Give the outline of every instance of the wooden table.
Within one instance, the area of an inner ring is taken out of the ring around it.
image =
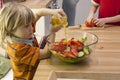
[[[79,35],[79,32],[83,31],[90,32],[96,34],[99,38],[98,44],[96,45],[95,52],[86,60],[78,64],[68,64],[58,60],[54,60],[51,58],[43,60],[41,60],[38,67],[34,77],[34,80],[56,80],[57,76],[59,78],[78,78],[78,79],[82,78],[86,79],[104,80],[120,80],[120,26],[113,26],[111,27],[106,27],[103,29],[96,29],[82,30],[78,28],[71,29],[67,29],[67,33],[74,35],[74,34]],[[63,37],[64,33],[64,31],[63,29],[58,32],[57,31],[56,39]]]

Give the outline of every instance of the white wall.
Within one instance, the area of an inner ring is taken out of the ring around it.
[[[90,8],[91,4],[91,0],[79,0],[79,3],[77,4],[76,11],[76,15],[75,24],[78,25],[76,24],[80,24],[84,23],[88,15]]]
[[[45,35],[45,19],[46,18],[42,17],[37,21],[36,26],[36,30],[35,34],[38,40],[38,43],[40,41],[41,37]]]

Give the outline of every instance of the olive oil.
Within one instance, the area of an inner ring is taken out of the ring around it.
[[[62,23],[61,19],[55,16],[54,15],[51,19],[51,24],[55,26],[60,26]]]
[[[53,16],[51,20],[51,24],[55,26],[59,26],[64,27],[64,31],[65,37],[67,40],[67,36],[66,33],[67,35],[66,28],[68,24],[67,17],[59,18],[55,16]]]
[[[64,27],[65,38],[67,41],[67,33],[66,29],[68,25],[67,17],[64,17],[63,20],[62,26]]]

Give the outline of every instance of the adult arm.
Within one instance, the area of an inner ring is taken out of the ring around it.
[[[98,26],[103,26],[107,23],[109,23],[120,22],[120,15],[115,15],[117,16],[103,18],[96,19],[94,23]]]
[[[96,13],[98,6],[99,5],[92,5],[92,6],[88,15],[87,20],[89,22],[91,22],[92,18],[93,18],[95,13]]]

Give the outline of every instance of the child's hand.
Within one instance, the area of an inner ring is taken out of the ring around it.
[[[53,17],[54,16],[56,16],[62,18],[60,17],[65,17],[66,15],[64,11],[62,10],[64,9],[54,9]]]
[[[62,22],[61,21],[61,19],[65,17],[66,17],[66,15],[64,11],[62,10],[64,9],[54,9],[53,16],[56,17],[55,19],[60,19],[60,21],[58,20],[58,22]],[[58,23],[58,25],[56,25],[52,24],[52,26],[50,30],[50,33],[54,33],[61,29],[63,26],[62,25]],[[57,20],[55,20],[55,21],[56,21]]]
[[[63,27],[60,26],[52,26],[50,30],[50,33],[54,33],[58,31]]]

